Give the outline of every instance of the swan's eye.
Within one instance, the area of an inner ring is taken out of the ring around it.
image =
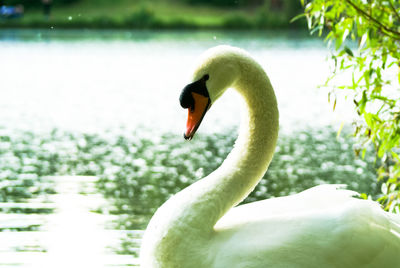
[[[205,74],[202,79],[205,81],[207,81],[209,79],[209,75],[207,74]]]

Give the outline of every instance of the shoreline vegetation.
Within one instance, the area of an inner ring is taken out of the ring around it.
[[[119,0],[110,1],[100,0],[57,0],[52,4],[50,16],[44,16],[40,2],[31,4],[32,1],[22,1],[11,0],[3,1],[5,5],[12,5],[21,4],[25,7],[23,16],[18,18],[0,18],[0,29],[11,28],[85,29],[219,29],[248,29],[255,30],[276,29],[305,28],[305,20],[297,20],[291,23],[291,19],[302,12],[300,1],[272,0],[230,1],[215,0],[211,1],[191,0],[155,0],[151,1]]]

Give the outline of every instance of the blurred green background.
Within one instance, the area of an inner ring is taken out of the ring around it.
[[[304,21],[299,20],[293,23],[288,22],[302,11],[300,1],[284,0],[251,0],[247,1],[241,0],[153,0],[149,1],[139,0],[52,0],[49,17],[43,15],[43,3],[39,0],[3,0],[4,5],[24,5],[24,14],[21,18],[15,19],[0,20],[0,27],[46,27],[51,26],[61,28],[122,28],[137,29],[150,28],[155,29],[188,28],[217,29],[215,28],[232,29],[256,29],[297,27],[305,25]]]

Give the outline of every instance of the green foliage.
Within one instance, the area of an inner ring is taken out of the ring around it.
[[[251,17],[240,14],[233,14],[225,18],[223,22],[223,27],[233,29],[258,29],[277,28],[297,26],[301,26],[305,25],[304,21],[300,20],[295,21],[291,23],[290,19],[301,11],[301,6],[298,2],[294,2],[290,0],[275,1],[271,1],[267,0],[264,5],[259,7],[255,13]],[[274,3],[279,3],[281,4],[272,4]]]
[[[156,23],[156,18],[154,13],[151,9],[144,7],[140,7],[140,8],[125,19],[125,22],[137,28],[146,28],[150,27],[154,24]]]
[[[111,1],[107,0],[53,0],[53,4],[50,19],[46,19],[43,14],[41,1],[30,1],[4,0],[4,3],[9,4],[23,3],[26,8],[23,17],[16,20],[0,20],[0,28],[49,28],[53,29],[68,28],[94,28],[155,29],[196,29],[200,28],[207,29],[267,29],[274,28],[303,27],[304,21],[298,21],[289,24],[290,19],[301,11],[301,6],[297,1],[287,0],[244,0],[234,1],[216,0],[212,1],[198,0],[158,0],[146,1],[138,0],[134,1],[120,0]]]
[[[255,5],[259,5],[263,3],[263,0],[182,0],[185,2],[189,4],[203,4],[216,6],[227,7],[235,7],[244,6]]]
[[[393,0],[371,0],[367,1],[359,0],[301,0],[311,33],[317,32],[319,36],[326,35],[325,39],[333,49],[332,55],[333,69],[332,74],[327,80],[326,85],[333,89],[330,95],[331,100],[338,91],[345,91],[347,95],[353,99],[360,120],[354,123],[355,129],[354,134],[358,138],[359,146],[356,152],[366,156],[366,146],[373,144],[375,148],[376,156],[382,163],[378,170],[378,179],[383,182],[382,195],[378,200],[390,211],[400,211],[400,159],[399,155],[400,135],[400,94],[399,90],[400,74],[400,2]]]
[[[5,0],[3,1],[5,5],[22,5],[27,8],[34,7],[40,7],[42,4],[41,0],[35,0],[37,1],[29,0]],[[56,5],[66,5],[75,3],[81,1],[79,0],[53,0],[53,4]]]
[[[53,3],[57,5],[57,4],[64,5],[72,4],[81,1],[79,0],[53,0]]]
[[[255,27],[256,25],[254,22],[254,20],[248,18],[248,17],[238,14],[227,16],[223,22],[223,24],[224,28],[231,29],[250,29]]]

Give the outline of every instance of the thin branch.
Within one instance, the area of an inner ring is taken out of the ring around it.
[[[400,15],[397,11],[394,5],[392,0],[389,0],[389,3],[391,8],[395,14],[399,21],[400,23]]]
[[[370,20],[376,24],[383,30],[389,33],[393,34],[391,37],[395,39],[400,40],[400,32],[397,31],[390,28],[383,24],[372,16],[360,8],[350,0],[346,0],[346,2],[352,6],[356,11],[366,17]],[[396,36],[393,36],[394,34]]]

